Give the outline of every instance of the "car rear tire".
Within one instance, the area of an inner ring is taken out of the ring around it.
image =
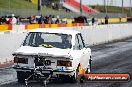
[[[70,77],[70,82],[72,83],[76,83],[77,81],[78,76],[78,72],[76,70],[74,75]]]
[[[82,83],[84,83],[86,81],[86,77],[83,75],[79,75],[77,81],[77,82]]]
[[[78,65],[77,70],[76,68],[75,72],[73,76],[71,76],[71,81],[72,83],[76,83],[78,81],[79,71],[80,65]]]

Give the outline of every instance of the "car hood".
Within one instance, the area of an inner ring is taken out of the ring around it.
[[[16,51],[15,50],[14,54],[19,55],[34,55],[47,56],[61,57],[68,57],[68,59],[71,55],[70,54],[71,49],[65,49],[55,48],[51,48],[37,47],[23,46],[21,47]]]

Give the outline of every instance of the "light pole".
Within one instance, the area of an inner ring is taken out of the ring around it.
[[[10,12],[11,3],[10,0],[9,1],[9,14]]]
[[[107,16],[107,11],[106,0],[104,0],[104,10]]]
[[[124,13],[124,0],[122,0],[122,13]]]
[[[42,15],[41,4],[42,1],[40,0],[38,0],[38,14],[41,15]]]
[[[80,15],[82,15],[82,0],[80,0]]]
[[[130,16],[132,16],[132,1],[130,0],[130,8],[129,6],[130,10]]]

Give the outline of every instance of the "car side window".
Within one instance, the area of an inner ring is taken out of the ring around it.
[[[82,38],[80,34],[77,35],[79,42],[79,48],[82,49],[84,48],[84,44]]]
[[[84,48],[84,44],[82,38],[80,34],[77,34],[75,38],[75,48],[76,50],[80,50]]]
[[[75,50],[79,50],[80,49],[79,46],[79,41],[77,35],[75,37]]]

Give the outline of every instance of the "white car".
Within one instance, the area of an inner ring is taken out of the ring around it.
[[[14,69],[16,69],[18,82],[22,82],[26,79],[32,74],[34,73],[34,69],[39,70],[36,72],[41,72],[44,76],[51,75],[52,73],[52,77],[62,78],[66,79],[63,77],[65,76],[69,77],[72,81],[76,80],[79,74],[79,68],[84,69],[89,73],[90,73],[91,67],[91,49],[85,44],[82,36],[80,32],[74,30],[56,29],[44,29],[40,28],[42,29],[36,29],[28,33],[20,48],[15,51],[13,55],[14,57]]]

